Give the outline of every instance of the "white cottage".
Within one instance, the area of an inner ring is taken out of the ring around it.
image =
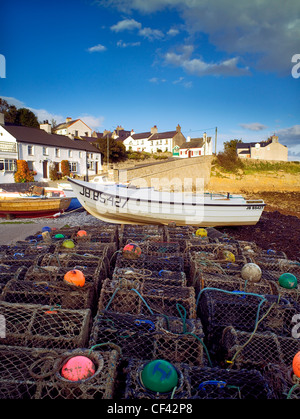
[[[55,164],[60,171],[60,165],[62,160],[68,160],[71,172],[79,176],[90,175],[95,175],[102,169],[102,156],[98,149],[87,141],[80,139],[72,139],[67,136],[48,133],[44,128],[40,129],[21,126],[7,125],[2,124],[0,127],[0,183],[14,183],[14,173],[16,169],[16,160],[26,160],[30,169],[37,173],[35,176],[35,181],[45,181],[49,179],[49,172],[50,164]]]
[[[188,141],[182,144],[179,148],[179,157],[182,158],[188,158],[201,156],[208,155],[212,155],[212,139],[211,137],[207,137],[206,133],[204,133],[202,138],[198,138],[190,139],[190,137],[188,137]]]
[[[60,135],[70,135],[76,137],[91,137],[93,132],[91,128],[89,127],[80,119],[73,120],[71,117],[67,117],[65,122],[56,126],[53,130],[54,133]]]

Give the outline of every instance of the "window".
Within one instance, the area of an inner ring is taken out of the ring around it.
[[[29,170],[32,171],[34,170],[33,165],[33,161],[27,161]]]
[[[60,149],[59,148],[55,148],[55,157],[60,157]]]
[[[48,148],[47,147],[43,147],[43,155],[46,156],[48,155]]]
[[[77,162],[71,162],[69,163],[70,167],[70,171],[73,172],[77,172]]]
[[[17,171],[16,170],[16,161],[12,159],[4,159],[0,160],[0,171],[11,172]]]
[[[82,151],[79,151],[79,158],[82,158]]]
[[[32,156],[34,154],[34,150],[32,145],[28,145],[28,155]]]
[[[73,153],[72,150],[68,150],[68,157],[72,157]]]
[[[75,130],[75,137],[78,137],[78,130]]]

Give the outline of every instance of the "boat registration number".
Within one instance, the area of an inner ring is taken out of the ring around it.
[[[82,195],[87,198],[93,199],[94,201],[98,201],[102,203],[102,204],[114,206],[120,208],[124,208],[129,199],[128,197],[126,198],[122,198],[118,196],[109,195],[102,192],[93,190],[85,187],[83,187],[83,190],[79,193]]]
[[[263,209],[263,206],[261,205],[250,205],[246,207],[247,210],[258,209]]]

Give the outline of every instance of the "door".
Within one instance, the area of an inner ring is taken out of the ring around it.
[[[43,161],[43,178],[48,178],[48,163],[47,161]]]

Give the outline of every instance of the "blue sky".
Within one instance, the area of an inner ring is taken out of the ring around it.
[[[81,118],[96,131],[113,130],[118,125],[136,132],[148,131],[155,124],[160,132],[174,130],[179,123],[185,136],[198,137],[205,131],[214,138],[216,126],[218,130],[217,152],[223,150],[223,142],[236,138],[246,141],[264,140],[274,133],[279,134],[279,141],[288,146],[291,160],[300,160],[300,78],[292,77],[292,57],[300,52],[300,2],[296,0],[177,0],[51,0],[13,0],[1,3],[0,52],[6,60],[5,78],[0,78],[0,96],[19,107],[24,106],[33,110],[40,120],[53,119],[61,123],[66,117]]]

